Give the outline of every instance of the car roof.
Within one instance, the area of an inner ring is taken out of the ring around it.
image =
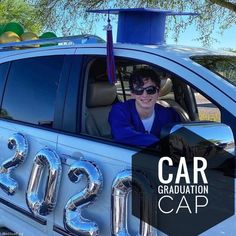
[[[229,52],[221,50],[217,50],[205,48],[196,47],[192,47],[181,45],[148,45],[132,44],[114,43],[114,49],[126,49],[147,52],[159,55],[169,57],[167,58],[184,59],[189,58],[193,56],[212,55],[232,56],[236,56],[236,54]],[[6,49],[0,51],[0,59],[6,57],[26,53],[41,52],[47,54],[48,51],[55,50],[60,50],[71,49],[80,47],[87,48],[85,47],[105,48],[107,44],[103,43],[97,43],[95,44],[81,44],[65,45],[51,46],[34,48],[20,49]]]
[[[153,53],[160,55],[171,57],[175,57],[184,59],[185,58],[189,58],[193,56],[210,55],[235,56],[236,56],[236,54],[231,52],[229,52],[222,50],[218,50],[205,48],[197,47],[193,47],[181,45],[166,45],[168,44],[160,45],[145,45],[125,44],[118,44],[120,43],[114,45],[115,48],[127,48],[135,50],[141,50]]]

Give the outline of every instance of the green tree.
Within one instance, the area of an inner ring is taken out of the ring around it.
[[[168,17],[168,22],[167,33],[172,35],[172,37],[177,41],[179,34],[185,30],[189,24],[196,24],[196,29],[199,33],[199,37],[195,40],[201,41],[203,45],[209,45],[214,41],[218,41],[212,37],[212,33],[216,30],[219,34],[224,32],[224,30],[228,29],[236,23],[236,1],[220,0],[159,0],[161,1],[153,0],[114,0],[110,1],[96,0],[89,0],[85,1],[79,0],[31,0],[37,6],[41,13],[47,21],[47,27],[52,30],[56,30],[62,34],[67,35],[71,33],[78,33],[91,32],[92,24],[100,18],[94,14],[90,14],[90,17],[84,10],[94,8],[120,7],[126,8],[133,7],[156,7],[164,9],[172,9],[178,11],[191,11],[201,14],[197,17],[182,17],[178,16],[174,17]]]
[[[1,0],[0,3],[0,13],[1,17],[0,20],[0,24],[5,24],[9,22],[17,22],[21,24],[24,27],[25,31],[31,31],[38,34],[40,33],[43,27],[43,18],[39,15],[37,7],[24,0]]]

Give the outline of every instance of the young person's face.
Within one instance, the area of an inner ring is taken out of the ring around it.
[[[159,91],[155,83],[150,79],[143,78],[144,85],[142,87],[138,87],[135,85],[134,84],[134,89],[135,91],[131,91],[131,97],[135,99],[136,100],[136,104],[139,108],[144,109],[154,109],[155,104],[157,101],[159,95]],[[136,90],[138,92],[135,92]]]

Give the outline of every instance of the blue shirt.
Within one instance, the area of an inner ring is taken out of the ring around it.
[[[160,133],[162,128],[169,123],[174,122],[180,122],[180,118],[176,111],[172,108],[166,107],[156,104],[154,109],[155,113],[155,117],[150,133],[145,133],[145,129],[137,111],[135,105],[135,99],[131,99],[125,102],[119,102],[113,105],[109,115],[109,121],[111,128],[112,136],[114,140],[120,143],[127,144],[135,146],[139,146],[146,147],[151,145],[159,141]]]

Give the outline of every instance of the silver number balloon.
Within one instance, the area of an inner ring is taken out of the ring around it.
[[[144,175],[140,173],[135,174],[135,178],[132,179],[132,170],[124,170],[117,175],[113,182],[112,187],[112,235],[119,236],[129,236],[128,228],[127,223],[127,216],[128,208],[127,210],[128,202],[128,196],[132,189],[132,180],[134,186],[136,186],[143,191],[152,191],[151,187],[148,182]],[[148,236],[154,235],[154,231],[152,227],[145,222],[141,221],[140,224],[141,224],[140,231],[137,235]],[[143,205],[142,208],[147,211],[150,207]]]
[[[15,179],[11,178],[11,174],[13,170],[23,163],[27,156],[28,150],[28,143],[24,135],[20,133],[15,133],[17,134],[13,134],[13,136],[9,138],[8,143],[8,148],[12,150],[16,150],[14,156],[5,161],[0,167],[0,186],[4,191],[10,195],[14,195],[18,187],[18,183]]]
[[[65,207],[64,212],[64,225],[67,230],[72,233],[76,235],[90,236],[94,236],[99,234],[99,229],[97,224],[86,219],[82,217],[81,212],[82,208],[90,204],[94,201],[98,194],[99,190],[102,186],[102,175],[100,171],[94,163],[84,160],[80,160],[72,164],[68,173],[69,179],[73,182],[78,182],[83,175],[87,176],[88,181],[87,185],[81,192],[70,198]]]
[[[56,204],[57,200],[58,190],[60,182],[62,168],[61,165],[61,161],[59,155],[54,151],[48,148],[43,148],[36,154],[28,184],[26,195],[26,201],[29,208],[34,215],[48,215],[54,208]],[[39,193],[39,189],[42,177],[42,174],[45,168],[48,168],[48,172],[46,185],[44,191],[44,197],[40,199]]]

